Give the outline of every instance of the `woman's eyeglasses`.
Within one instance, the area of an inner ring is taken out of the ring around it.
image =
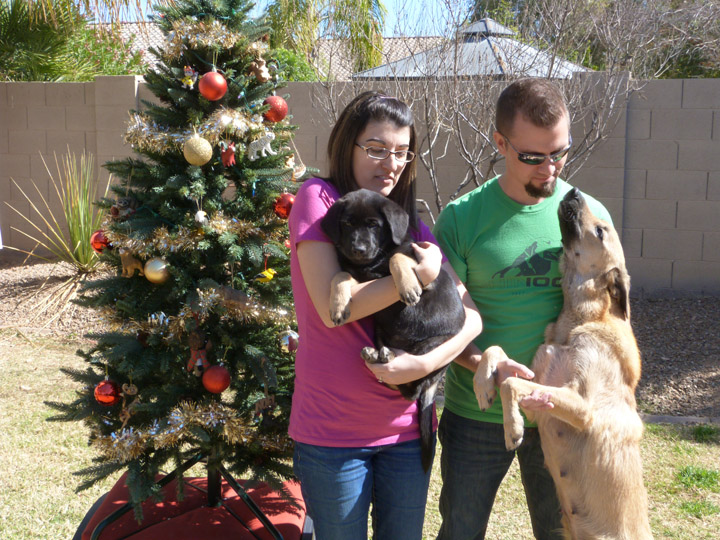
[[[414,161],[415,155],[413,152],[406,150],[391,151],[383,147],[365,146],[355,143],[355,145],[363,149],[369,158],[379,160],[383,160],[392,154],[395,160],[402,163],[408,163]]]
[[[506,136],[501,134],[505,140],[518,155],[518,160],[524,164],[536,166],[544,163],[549,158],[552,163],[556,163],[563,159],[568,153],[572,145],[572,137],[569,138],[569,143],[567,147],[557,152],[550,155],[540,154],[536,154],[520,152],[509,140]]]

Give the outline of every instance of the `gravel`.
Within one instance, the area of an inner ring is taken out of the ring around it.
[[[643,373],[637,393],[639,408],[644,414],[676,417],[691,417],[690,420],[703,421],[710,419],[720,424],[720,297],[694,297],[692,298],[632,299],[631,305],[633,325],[643,358]],[[23,264],[23,258],[4,249],[0,254],[0,328],[22,332],[27,337],[39,335],[66,340],[83,341],[86,333],[102,331],[102,322],[93,310],[71,305],[60,314],[56,307],[43,314],[41,308],[48,296],[48,292],[73,275],[71,267],[63,264],[59,265],[31,260]],[[10,345],[0,342],[0,354],[8,354],[1,349]]]

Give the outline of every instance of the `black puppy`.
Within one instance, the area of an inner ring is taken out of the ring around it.
[[[423,287],[413,269],[417,264],[411,244],[408,215],[402,207],[378,193],[361,188],[346,195],[335,202],[321,222],[321,227],[334,243],[342,271],[332,280],[330,301],[331,319],[337,325],[342,324],[350,316],[350,290],[354,282],[363,282],[392,275],[402,300],[374,314],[376,349],[367,346],[362,352],[363,359],[371,363],[388,363],[394,356],[389,348],[401,349],[415,355],[421,355],[433,349],[459,332],[465,321],[464,308],[455,284],[449,274],[443,270],[433,282]],[[391,387],[399,390],[406,399],[418,401],[423,466],[427,472],[432,463],[432,406],[438,385],[445,371],[445,367],[415,381]]]

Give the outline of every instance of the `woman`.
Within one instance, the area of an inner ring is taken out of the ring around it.
[[[345,109],[331,132],[328,148],[330,178],[307,180],[297,194],[289,220],[291,247],[291,268],[300,343],[296,355],[296,376],[289,435],[296,441],[294,464],[309,515],[313,518],[317,540],[367,540],[368,510],[372,501],[374,537],[379,540],[421,539],[429,476],[421,466],[417,406],[380,382],[398,384],[415,380],[452,361],[482,329],[480,315],[451,267],[444,259],[428,227],[418,220],[415,205],[415,167],[416,137],[412,115],[407,105],[397,99],[368,91],[357,96]],[[466,322],[461,332],[428,354],[416,357],[398,350],[399,356],[389,364],[365,365],[359,354],[364,346],[374,346],[372,314],[400,300],[391,276],[353,286],[351,318],[344,324],[335,328],[329,316],[330,281],[340,270],[334,246],[320,228],[320,222],[333,202],[343,195],[359,188],[370,189],[392,199],[408,212],[418,260],[416,271],[422,283],[428,284],[436,278],[442,266],[454,278],[466,310]]]

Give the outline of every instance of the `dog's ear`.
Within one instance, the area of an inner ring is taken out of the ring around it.
[[[409,218],[407,212],[399,205],[388,199],[387,198],[382,206],[381,210],[386,220],[390,227],[393,243],[399,246],[406,237],[409,224]]]
[[[321,228],[335,245],[339,242],[341,234],[341,226],[340,226],[342,215],[344,214],[346,201],[342,200],[337,200],[328,210],[328,211],[321,221]]]
[[[629,296],[630,284],[630,280],[629,276],[625,270],[616,267],[609,272],[608,287],[610,295],[622,314],[625,320],[629,320],[630,316],[630,300]]]

